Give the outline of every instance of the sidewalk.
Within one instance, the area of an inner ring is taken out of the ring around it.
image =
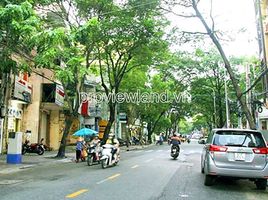
[[[75,146],[67,146],[66,149],[65,158],[60,159],[54,157],[57,155],[57,151],[45,151],[45,153],[41,156],[34,153],[28,154],[22,156],[22,163],[20,164],[7,164],[6,161],[6,155],[0,155],[0,176],[3,175],[10,174],[24,170],[25,170],[38,166],[50,165],[52,164],[65,162],[74,162],[75,160]],[[137,145],[135,146],[130,146],[128,149],[126,146],[120,147],[120,148],[122,152],[126,151],[130,151],[142,149],[146,148],[150,145],[141,146]]]
[[[57,151],[47,151],[44,153],[45,154],[40,156],[38,155],[33,153],[24,155],[22,157],[22,163],[20,164],[7,164],[6,161],[6,155],[0,155],[0,176],[4,174],[9,174],[14,173],[19,171],[24,170],[38,166],[45,165],[49,165],[54,163],[65,162],[71,162],[74,160],[75,156],[75,152],[73,153],[65,153],[65,156],[67,157],[60,159],[54,157],[57,155]]]

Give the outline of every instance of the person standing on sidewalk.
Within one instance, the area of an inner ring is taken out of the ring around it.
[[[81,160],[81,154],[84,144],[83,145],[83,140],[80,136],[77,140],[76,147],[76,163],[80,162],[79,161],[80,158]]]

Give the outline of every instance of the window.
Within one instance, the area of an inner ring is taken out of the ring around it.
[[[55,95],[56,85],[54,84],[43,84],[42,87],[43,85],[42,90],[42,102],[46,102],[53,103],[55,102]]]
[[[266,120],[262,120],[261,123],[262,130],[267,130],[267,121]]]
[[[250,147],[265,147],[265,143],[262,137],[261,133],[256,132],[228,131],[218,131],[215,135],[214,139],[213,144],[221,146],[231,146]]]

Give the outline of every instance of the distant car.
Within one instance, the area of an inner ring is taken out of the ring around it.
[[[256,130],[238,129],[214,129],[209,136],[206,144],[203,149],[201,160],[201,170],[205,175],[204,185],[208,186],[213,185],[216,178],[221,176],[226,177],[233,177],[239,179],[248,179],[255,182],[258,189],[265,190],[267,185],[268,173],[268,150],[267,145],[261,132]]]
[[[192,139],[199,139],[203,136],[200,134],[193,134],[192,137]]]

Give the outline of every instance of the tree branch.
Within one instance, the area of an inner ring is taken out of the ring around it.
[[[215,24],[214,19],[212,15],[212,6],[213,8],[212,4],[212,0],[211,0],[210,7],[211,5],[210,10],[210,16],[212,23],[212,29],[213,33],[214,31]]]
[[[169,13],[171,13],[175,15],[176,16],[186,18],[194,18],[197,16],[195,15],[184,15],[176,13],[170,9],[165,9],[167,8],[160,7],[160,9],[161,9],[168,12]]]
[[[109,94],[109,90],[104,81],[103,73],[102,68],[101,59],[100,52],[99,48],[98,48],[99,64],[100,73],[102,85],[102,87],[103,85],[107,98]]]
[[[257,78],[253,83],[247,90],[242,93],[242,95],[246,94],[247,93],[255,87],[257,83],[261,80],[262,77],[268,73],[268,69],[266,66],[265,69]]]
[[[208,35],[208,33],[204,32],[194,32],[186,31],[182,31],[183,36],[185,34],[195,34]]]

